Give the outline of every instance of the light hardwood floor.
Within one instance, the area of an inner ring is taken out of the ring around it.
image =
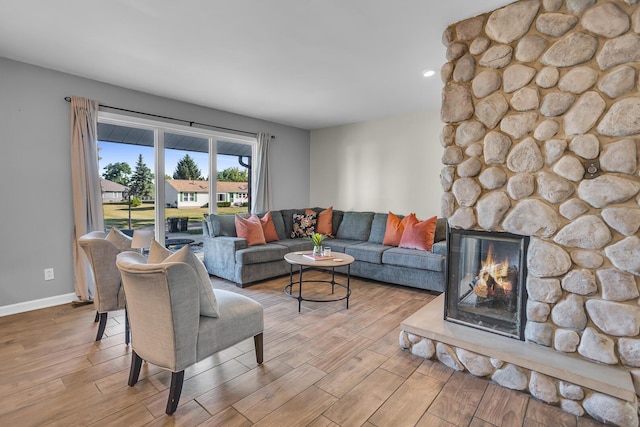
[[[577,418],[518,392],[502,388],[486,380],[453,371],[441,364],[416,357],[398,348],[399,323],[434,297],[432,293],[352,278],[352,295],[348,311],[343,301],[328,303],[302,302],[302,313],[297,313],[297,302],[281,292],[288,281],[287,275],[240,290],[228,282],[211,277],[214,287],[239,292],[258,300],[265,307],[264,365],[256,366],[252,339],[221,352],[187,370],[180,405],[174,416],[168,418],[164,413],[171,374],[145,363],[136,387],[127,387],[131,349],[124,344],[124,312],[110,314],[105,338],[100,342],[94,342],[97,326],[92,305],[73,309],[69,304],[0,318],[0,426],[72,425],[91,426],[183,425],[188,426],[466,426],[600,426],[591,418]],[[308,272],[309,276],[325,273]]]

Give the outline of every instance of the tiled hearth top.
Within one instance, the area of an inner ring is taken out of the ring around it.
[[[401,328],[407,332],[494,358],[562,380],[629,401],[635,401],[635,392],[630,373],[620,368],[600,364],[575,357],[544,347],[446,321],[443,319],[444,307],[444,293],[401,323]]]

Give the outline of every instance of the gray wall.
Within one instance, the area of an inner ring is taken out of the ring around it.
[[[2,249],[0,260],[0,307],[69,293],[73,292],[72,259],[72,233],[73,221],[70,164],[70,105],[63,97],[74,95],[98,100],[102,104],[254,132],[263,131],[275,134],[270,153],[274,209],[309,206],[310,137],[309,131],[163,98],[6,59],[0,57],[0,142],[2,149],[0,156],[0,194],[2,198],[2,216],[0,222],[0,242]],[[55,280],[44,282],[43,269],[49,267],[55,268]]]
[[[311,131],[311,205],[324,207],[332,205],[337,209],[383,212],[391,211],[404,216],[414,211],[420,220],[440,214],[440,200],[442,193],[439,178],[441,166],[442,147],[439,141],[442,126],[438,109]]]

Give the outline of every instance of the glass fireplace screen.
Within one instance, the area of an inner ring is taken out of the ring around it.
[[[526,320],[526,249],[528,245],[528,237],[499,232],[488,232],[450,229],[448,235],[447,276],[448,280],[445,296],[445,319],[454,322],[512,337],[524,341],[524,327]]]

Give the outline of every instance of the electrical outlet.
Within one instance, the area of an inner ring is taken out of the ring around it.
[[[46,281],[55,279],[54,278],[54,268],[47,268],[45,269],[44,270],[44,280]]]

